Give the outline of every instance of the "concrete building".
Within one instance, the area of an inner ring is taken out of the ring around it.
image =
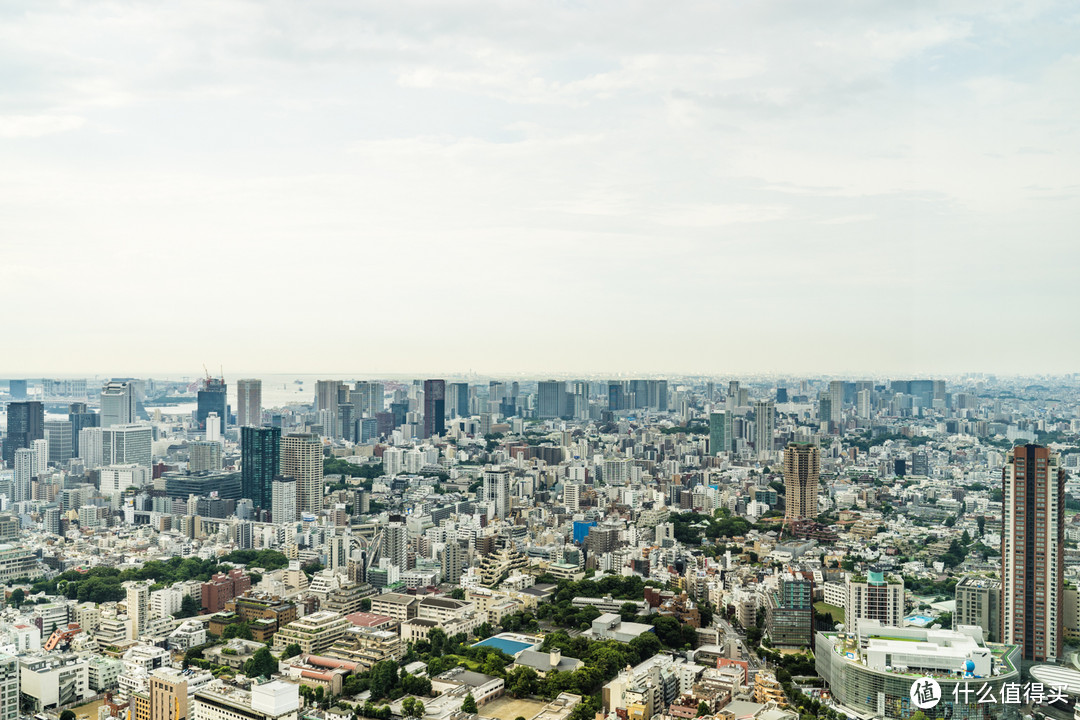
[[[279,629],[274,637],[274,649],[279,652],[292,643],[298,644],[304,654],[322,654],[344,635],[346,629],[351,626],[350,622],[340,614],[329,611],[320,611],[300,618]]]
[[[126,592],[126,607],[130,625],[130,631],[129,638],[134,640],[139,638],[146,630],[151,615],[150,608],[150,587],[153,581],[130,581],[123,584]]]
[[[194,695],[193,710],[194,720],[297,720],[300,704],[298,684],[277,680],[252,686],[250,691],[226,685],[211,689],[201,690]]]
[[[294,478],[296,483],[298,512],[318,514],[322,512],[323,492],[323,446],[317,435],[309,434],[288,434],[281,438],[280,450],[281,468],[281,476]]]
[[[261,425],[262,419],[261,388],[261,379],[239,379],[237,383],[237,399],[238,403],[237,412],[237,420],[240,427]]]
[[[955,591],[955,609],[953,616],[953,625],[970,625],[982,628],[988,642],[997,642],[1000,629],[1000,619],[1001,581],[997,578],[978,576],[965,576],[958,582]]]
[[[93,694],[89,687],[88,660],[77,656],[70,655],[27,655],[19,658],[20,672],[20,691],[30,702],[35,712],[39,712],[52,709],[88,698]]]
[[[877,621],[884,625],[900,627],[904,613],[904,584],[902,579],[893,575],[887,576],[881,570],[871,570],[864,576],[849,576],[846,584],[847,594],[845,609],[846,629],[850,632],[858,632],[860,622],[865,619]]]
[[[19,714],[20,682],[20,662],[15,656],[0,653],[0,720],[18,720]]]
[[[272,493],[271,516],[275,523],[293,522],[299,518],[297,483],[295,479],[287,477],[278,477],[272,481]]]
[[[910,696],[913,683],[929,674],[939,683],[941,700],[934,710],[934,716],[950,717],[956,720],[971,720],[1003,717],[1009,706],[999,704],[954,702],[954,688],[966,684],[976,690],[986,683],[995,698],[1001,697],[1002,684],[1019,682],[1019,649],[1016,645],[989,646],[983,641],[981,629],[970,626],[960,626],[955,630],[934,630],[885,626],[875,621],[864,621],[858,634],[818,633],[816,637],[816,669],[828,686],[835,700],[845,706],[866,715],[893,720],[911,717]]]
[[[773,401],[755,401],[754,406],[755,453],[759,459],[767,459],[773,451],[773,438],[775,427],[775,405]]]
[[[483,475],[482,496],[481,501],[492,504],[494,509],[494,516],[500,519],[506,519],[510,512],[510,471],[505,469],[498,468],[485,470]]]
[[[138,420],[137,411],[137,400],[135,383],[126,381],[109,381],[104,384],[100,397],[100,426],[106,428],[134,423]]]

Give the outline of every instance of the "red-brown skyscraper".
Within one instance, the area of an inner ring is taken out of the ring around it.
[[[1001,548],[1002,565],[1001,642],[1022,646],[1023,660],[1039,662],[1058,659],[1062,650],[1063,632],[1061,606],[1063,593],[1065,474],[1059,465],[1058,456],[1047,448],[1032,444],[1014,447],[1007,455],[1003,473],[1002,543]]]

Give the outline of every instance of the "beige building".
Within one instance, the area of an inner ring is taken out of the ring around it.
[[[323,446],[317,435],[309,434],[289,434],[281,437],[280,450],[280,460],[281,476],[295,478],[297,485],[297,504],[300,512],[318,514],[322,511],[323,489]]]
[[[274,649],[280,651],[290,644],[298,644],[304,654],[321,654],[342,638],[346,630],[351,624],[347,619],[338,613],[329,611],[320,611],[296,620],[279,629],[274,637]]]
[[[387,616],[399,622],[403,622],[417,616],[420,599],[414,596],[397,593],[386,593],[371,597],[370,613]]]

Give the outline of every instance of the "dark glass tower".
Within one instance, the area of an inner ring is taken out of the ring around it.
[[[263,509],[270,509],[272,502],[272,480],[279,474],[280,458],[280,427],[260,427],[246,426],[241,428],[241,466],[242,497],[251,499],[256,507]]]
[[[445,381],[440,379],[431,379],[423,381],[424,403],[423,437],[442,436],[445,432]]]
[[[223,378],[217,379],[208,377],[205,382],[204,389],[199,390],[197,397],[197,411],[196,418],[200,428],[205,429],[206,419],[209,413],[214,412],[218,414],[221,434],[224,434],[227,408],[227,385]]]
[[[13,465],[16,450],[31,447],[34,440],[44,439],[44,407],[42,402],[36,401],[10,402],[7,407],[7,419],[6,436],[2,445],[2,458],[8,465]]]

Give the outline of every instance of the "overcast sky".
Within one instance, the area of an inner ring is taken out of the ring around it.
[[[407,2],[33,2],[0,5],[0,375],[199,373],[204,362],[229,373],[587,372],[1076,372],[1080,253],[1080,7],[1071,2],[749,2]]]

